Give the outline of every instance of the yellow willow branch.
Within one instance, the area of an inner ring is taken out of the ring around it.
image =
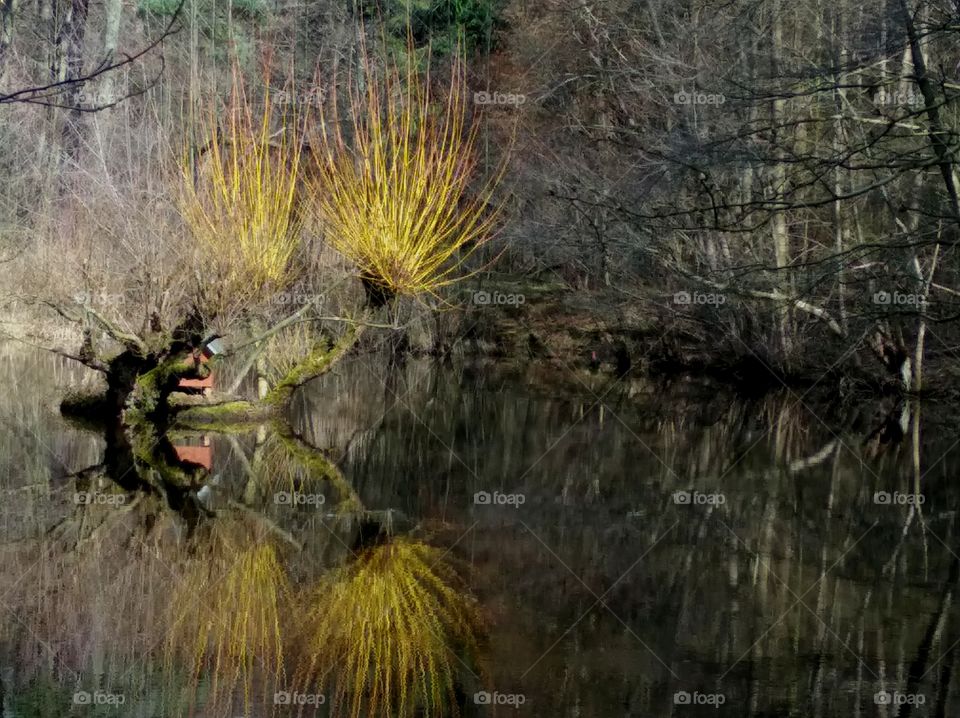
[[[454,62],[445,103],[433,101],[429,71],[419,75],[408,52],[404,88],[398,67],[391,65],[381,74],[376,71],[369,55],[364,48],[362,67],[367,85],[363,93],[353,88],[348,92],[351,139],[348,144],[336,119],[337,100],[321,110],[321,132],[312,145],[315,150],[314,206],[328,242],[359,269],[361,276],[389,296],[430,294],[462,277],[464,264],[476,249],[492,236],[500,210],[491,201],[504,166],[472,195],[469,190],[476,166],[478,133],[475,125],[469,129],[465,70],[461,59]]]

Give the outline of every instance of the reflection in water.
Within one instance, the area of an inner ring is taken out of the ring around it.
[[[332,688],[331,709],[338,715],[352,716],[442,717],[455,711],[465,681],[478,670],[478,650],[481,631],[475,602],[464,592],[443,551],[409,539],[397,539],[363,550],[354,561],[325,575],[305,596],[308,607],[302,629],[304,648],[298,683]]]
[[[202,704],[203,715],[282,714],[291,703],[301,710],[328,703],[330,715],[355,717],[368,715],[440,717],[457,714],[457,702],[462,700],[462,686],[478,668],[478,648],[482,633],[476,606],[441,551],[411,539],[396,538],[366,549],[348,564],[323,574],[312,586],[293,592],[277,548],[266,538],[236,523],[212,528],[210,540],[203,542],[204,552],[188,564],[171,596],[165,666],[170,696],[185,686],[192,714]]]
[[[281,625],[292,609],[291,588],[275,547],[242,521],[216,520],[209,529],[209,536],[197,542],[197,552],[171,593],[169,626],[166,636],[166,665],[169,676],[179,676],[183,668],[190,672],[189,685],[198,690],[206,678],[206,704],[210,713],[230,715],[236,696],[242,696],[242,707],[249,712],[253,699],[251,693],[257,680],[264,682],[264,697],[284,686],[284,637]]]
[[[181,448],[203,443],[190,431],[164,436],[75,428],[55,414],[60,390],[40,377],[79,381],[48,358],[8,352],[0,373],[0,552],[0,692],[5,716],[215,716],[368,715],[749,716],[958,715],[955,651],[960,636],[955,589],[960,578],[956,427],[926,405],[922,433],[915,405],[821,405],[788,393],[743,402],[681,382],[667,389],[637,381],[570,392],[547,377],[503,379],[411,362],[385,377],[376,362],[349,362],[299,395],[291,426],[263,426],[232,435],[209,432],[212,461],[196,461]],[[523,503],[476,503],[475,495],[523,496]],[[492,700],[523,696],[521,710]],[[877,695],[915,703],[879,705]]]
[[[203,433],[194,444],[178,444],[173,447],[175,451],[177,459],[182,462],[192,463],[202,467],[208,471],[212,471],[213,467],[213,451],[209,436]]]
[[[63,689],[42,694],[56,697],[51,715],[86,714],[137,702],[139,710],[159,710],[164,716],[307,715],[352,715],[443,716],[456,714],[463,666],[477,665],[480,634],[476,606],[442,551],[397,534],[412,527],[396,511],[367,511],[352,486],[330,459],[287,426],[277,422],[240,435],[212,436],[184,430],[160,435],[149,425],[126,431],[114,423],[97,429],[105,447],[99,459],[63,476],[66,504],[39,537],[8,545],[7,567],[27,567],[16,583],[36,583],[41,590],[18,593],[18,617],[27,633],[4,626],[4,637],[28,667],[19,679],[19,714],[47,709],[25,698],[41,682]],[[46,651],[45,661],[33,661],[38,645]]]
[[[241,502],[229,496],[229,488],[212,479],[197,491],[208,510],[206,522],[190,538],[190,559],[172,594],[165,663],[168,677],[191,686],[191,710],[202,704],[205,715],[232,715],[239,709],[269,716],[294,705],[300,711],[327,704],[332,715],[446,716],[456,714],[457,670],[452,659],[475,661],[479,630],[474,602],[467,596],[443,553],[424,544],[392,535],[394,521],[387,530],[353,539],[361,553],[347,555],[345,565],[319,570],[313,586],[294,591],[287,573],[294,569],[282,556],[302,547],[292,533],[268,516],[271,501],[285,511],[300,505],[323,508],[330,527],[338,527],[348,536],[377,519],[375,514],[363,510],[345,478],[326,457],[286,428],[261,426],[256,434],[252,458],[245,462],[246,481]],[[333,495],[333,506],[326,507],[326,493]],[[368,538],[380,543],[371,547],[362,545]]]

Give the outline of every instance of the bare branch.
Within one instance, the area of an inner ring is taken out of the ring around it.
[[[134,63],[148,54],[161,45],[164,39],[180,31],[175,26],[186,0],[180,0],[163,32],[155,40],[139,51],[133,54],[124,54],[124,58],[116,63],[102,64],[91,72],[77,77],[33,87],[25,88],[0,96],[0,104],[15,103],[30,103],[43,104],[43,98],[56,96],[78,85],[95,79],[105,74]]]

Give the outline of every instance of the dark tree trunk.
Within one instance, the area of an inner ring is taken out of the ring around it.
[[[367,274],[363,274],[360,279],[364,289],[368,304],[370,308],[376,310],[391,303],[395,297],[395,293],[390,288],[385,286]]]

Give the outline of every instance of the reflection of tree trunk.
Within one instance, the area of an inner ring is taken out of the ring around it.
[[[315,478],[322,478],[329,481],[336,489],[339,495],[341,509],[344,513],[353,512],[359,512],[363,510],[363,504],[358,494],[333,461],[320,450],[312,445],[289,427],[284,425],[274,425],[277,436],[290,456],[303,466]]]
[[[918,648],[916,657],[909,667],[908,678],[905,690],[906,695],[918,694],[921,682],[930,670],[928,666],[932,652],[936,645],[940,644],[947,627],[948,618],[952,605],[953,594],[960,575],[960,558],[952,551],[954,559],[951,563],[949,576],[942,593],[938,611],[931,619]],[[913,704],[908,702],[903,705],[899,714],[903,718],[907,718],[912,714]],[[941,660],[945,660],[954,653],[955,649],[954,645],[949,645],[946,654]]]
[[[731,535],[727,541],[727,548],[729,556],[727,561],[728,616],[727,635],[723,647],[723,653],[720,657],[722,661],[728,664],[739,657],[738,648],[738,639],[740,631],[740,624],[741,614],[739,597],[740,585],[740,572],[739,553],[741,548],[737,536]]]
[[[828,541],[824,540],[821,545],[821,551],[818,578],[819,578],[815,614],[818,620],[817,633],[817,653],[818,657],[813,678],[813,701],[815,706],[814,715],[818,718],[823,714],[824,703],[823,686],[824,673],[829,655],[827,636],[828,625],[832,624],[832,620],[824,620],[822,616],[828,605],[827,593],[829,580],[827,576],[830,567],[828,563]],[[824,535],[829,537],[829,529],[832,521],[836,487],[840,480],[841,468],[841,451],[839,444],[835,448],[825,520],[827,531]],[[836,606],[836,601],[829,601],[831,609]]]
[[[858,716],[862,715],[862,700],[864,684],[864,663],[861,661],[857,661],[856,676],[855,702],[853,715]],[[861,656],[865,654],[865,622],[862,614],[857,623],[857,651],[856,655]]]
[[[770,563],[772,559],[777,511],[776,506],[777,496],[769,496],[763,511],[762,524],[759,529],[758,545],[754,561],[752,582],[757,605],[754,614],[753,636],[760,636],[751,640],[749,667],[749,711],[752,716],[759,710],[760,696],[764,677],[757,672],[764,662],[766,642],[774,638],[771,634],[774,627],[765,625],[767,616],[771,615],[769,584],[771,577]]]
[[[105,449],[102,462],[72,474],[78,490],[86,492],[97,478],[104,477],[110,480],[126,491],[160,496],[169,508],[186,520],[188,526],[194,526],[199,516],[199,508],[195,499],[190,494],[191,489],[203,482],[209,473],[203,467],[180,460],[168,438],[162,434],[158,436],[154,427],[143,427],[130,431],[118,422],[112,422],[104,428]]]
[[[955,661],[956,651],[950,650],[941,661],[941,667],[937,690],[936,702],[934,714],[936,718],[947,718],[946,705],[952,683],[951,678]]]

